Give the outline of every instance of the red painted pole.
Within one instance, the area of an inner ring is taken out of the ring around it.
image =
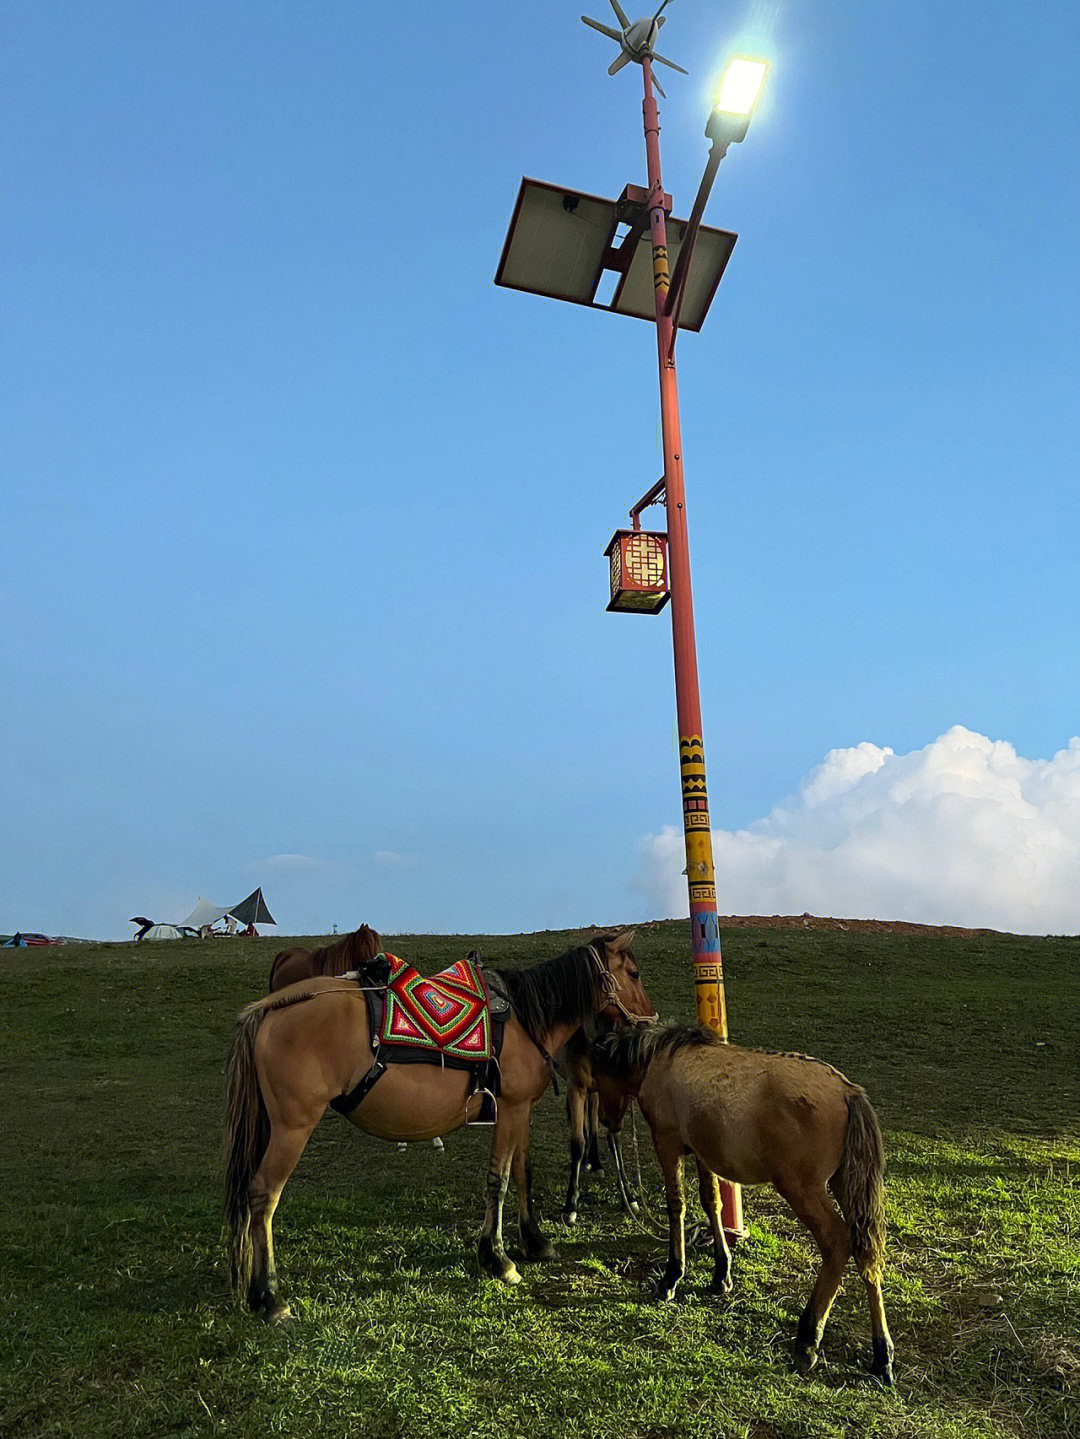
[[[652,247],[666,497],[675,679],[686,862],[697,1014],[700,1021],[726,1039],[728,1034],[706,780],[693,611],[677,381],[672,342],[673,318],[666,313],[669,281],[660,158],[658,110],[653,92],[650,59],[641,62],[644,75],[644,127],[649,183],[649,215]],[[721,1186],[723,1228],[734,1236],[743,1233],[740,1187],[724,1181]]]

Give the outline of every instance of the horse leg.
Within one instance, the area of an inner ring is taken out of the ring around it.
[[[817,1362],[819,1348],[827,1320],[851,1252],[850,1229],[838,1212],[823,1185],[806,1188],[792,1186],[779,1189],[782,1195],[814,1238],[822,1254],[823,1261],[808,1302],[799,1320],[794,1358],[796,1367],[803,1373],[809,1372]]]
[[[873,1340],[873,1375],[886,1385],[892,1385],[894,1381],[893,1366],[894,1348],[884,1311],[880,1276],[871,1277],[862,1275],[869,1303]]]
[[[678,1284],[685,1274],[685,1199],[683,1181],[683,1144],[677,1132],[660,1136],[654,1133],[654,1144],[664,1177],[669,1225],[669,1248],[667,1264],[663,1275],[657,1286],[656,1297],[664,1301],[674,1300]]]
[[[313,1129],[314,1125],[296,1128],[273,1127],[267,1149],[252,1182],[250,1197],[252,1268],[247,1297],[250,1308],[268,1322],[275,1322],[289,1317],[290,1309],[279,1298],[273,1244],[272,1221],[283,1187],[297,1164]]]
[[[540,1229],[532,1209],[532,1181],[531,1166],[528,1159],[530,1114],[526,1113],[519,1139],[514,1151],[511,1167],[511,1171],[517,1193],[519,1210],[519,1235],[524,1257],[531,1262],[549,1260],[556,1257],[553,1246]]]
[[[486,1204],[484,1221],[478,1243],[478,1263],[482,1272],[505,1283],[517,1284],[521,1277],[516,1267],[506,1254],[502,1234],[502,1214],[523,1106],[512,1108],[501,1102],[492,1138],[492,1145],[486,1184]],[[525,1123],[529,1113],[525,1109]]]
[[[614,1164],[617,1183],[624,1210],[634,1217],[639,1214],[639,1203],[632,1196],[624,1165],[621,1147],[621,1128],[609,1128],[607,1134],[608,1147]]]
[[[731,1255],[720,1219],[720,1203],[719,1182],[717,1176],[698,1158],[699,1193],[703,1209],[709,1222],[713,1240],[715,1263],[714,1276],[711,1285],[713,1292],[726,1295],[732,1291],[733,1284],[730,1273]]]
[[[585,1165],[588,1172],[603,1173],[603,1166],[599,1146],[599,1094],[594,1091],[588,1094],[586,1101],[586,1152]]]
[[[562,1214],[563,1222],[570,1226],[576,1223],[578,1215],[580,1176],[585,1149],[585,1110],[588,1096],[584,1088],[572,1079],[567,1092],[567,1111],[570,1129],[570,1157],[568,1187]]]

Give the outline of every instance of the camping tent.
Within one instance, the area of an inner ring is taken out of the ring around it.
[[[239,923],[247,925],[268,924],[276,927],[276,923],[265,904],[262,891],[260,887],[239,904],[233,907],[227,912],[233,915]]]
[[[185,938],[184,927],[168,924],[154,924],[141,935],[142,940],[172,940]]]
[[[228,907],[219,906],[210,901],[200,897],[195,909],[182,923],[184,927],[200,930],[205,926],[210,926],[234,912]]]

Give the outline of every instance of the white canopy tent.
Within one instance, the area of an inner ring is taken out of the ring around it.
[[[182,927],[189,927],[198,930],[205,926],[212,925],[225,918],[230,914],[232,908],[216,905],[210,901],[200,897],[196,907],[188,917],[181,922]]]

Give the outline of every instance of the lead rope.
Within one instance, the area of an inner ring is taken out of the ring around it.
[[[636,1215],[632,1214],[628,1216],[634,1226],[641,1232],[654,1238],[667,1241],[668,1234],[661,1226],[649,1206],[645,1194],[645,1188],[641,1169],[636,1120],[636,1106],[632,1102],[629,1111],[631,1122],[636,1174],[637,1200],[640,1213]],[[645,1221],[641,1216],[643,1212]]]

